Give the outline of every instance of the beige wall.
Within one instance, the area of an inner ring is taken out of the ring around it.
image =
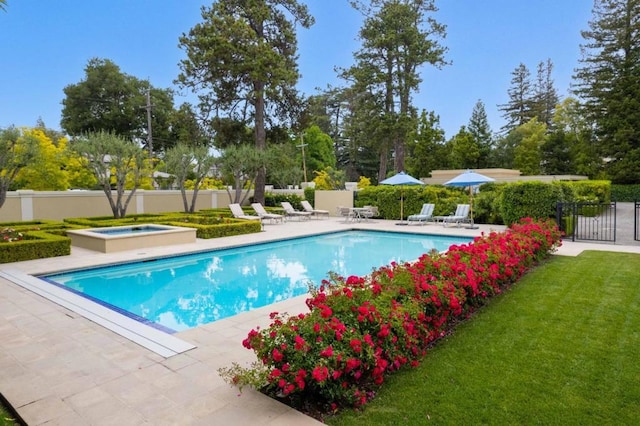
[[[354,195],[353,191],[341,190],[331,191],[319,190],[315,192],[315,208],[329,211],[331,216],[337,216],[337,206],[348,207],[353,207],[353,201]]]
[[[26,221],[33,220],[61,220],[65,218],[103,216],[111,216],[112,212],[106,195],[101,191],[40,191],[23,190],[8,192],[6,202],[0,209],[0,222]],[[127,207],[127,214],[177,212],[184,211],[182,197],[179,190],[151,191],[137,190]],[[196,210],[211,208],[227,208],[230,202],[227,190],[202,190],[197,193]],[[286,193],[295,193],[304,197],[303,190],[285,190]],[[186,191],[190,203],[193,191]],[[352,193],[344,191],[326,191],[330,192],[337,192]],[[271,192],[280,192],[279,189]]]

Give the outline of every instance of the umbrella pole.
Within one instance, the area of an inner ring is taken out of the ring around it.
[[[470,185],[470,216],[471,222],[467,229],[476,229],[479,227],[475,226],[473,216],[473,187],[474,186]]]

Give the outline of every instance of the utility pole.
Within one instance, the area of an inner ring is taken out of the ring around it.
[[[152,159],[153,157],[153,145],[152,132],[151,113],[152,109],[150,93],[150,87],[148,87],[146,95],[146,100],[147,122],[147,129],[148,133],[147,137],[147,141],[149,153],[149,158]]]
[[[306,184],[307,180],[307,176],[306,165],[305,152],[304,147],[308,145],[304,143],[304,136],[305,135],[301,134],[301,141],[302,143],[296,147],[301,148],[302,152],[302,161],[303,165],[304,181]]]

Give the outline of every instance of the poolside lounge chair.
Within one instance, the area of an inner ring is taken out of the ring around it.
[[[459,228],[461,223],[471,223],[470,214],[470,204],[458,204],[455,213],[448,216],[438,216],[434,217],[435,221],[442,221],[444,227],[451,223],[455,223]]]
[[[327,210],[323,210],[315,209],[307,200],[303,200],[302,199],[301,204],[303,208],[306,212],[310,212],[312,215],[312,217],[325,216],[329,217],[330,212]]]
[[[243,210],[240,204],[234,203],[233,204],[229,204],[229,207],[234,217],[239,219],[254,220],[260,220],[262,219],[258,216],[252,215],[247,215]]]
[[[252,203],[251,205],[254,210],[257,214],[262,220],[269,220],[272,222],[279,222],[283,223],[285,218],[283,215],[271,213],[267,212],[261,203]]]
[[[424,203],[421,210],[418,214],[409,215],[407,218],[407,222],[410,223],[414,222],[415,223],[419,223],[423,225],[430,220],[434,220],[433,217],[433,213],[435,206],[434,204]]]
[[[294,209],[290,202],[281,202],[281,204],[285,212],[286,217],[288,218],[309,219],[313,213],[305,211],[301,211]]]

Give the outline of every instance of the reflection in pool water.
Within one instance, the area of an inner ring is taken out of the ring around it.
[[[323,235],[174,257],[142,262],[50,275],[46,279],[172,330],[178,331],[194,327],[304,294],[308,291],[310,283],[318,284],[332,271],[344,276],[369,274],[374,268],[391,263],[412,260],[433,249],[446,250],[450,245],[469,242],[468,238],[369,231],[348,231]]]

